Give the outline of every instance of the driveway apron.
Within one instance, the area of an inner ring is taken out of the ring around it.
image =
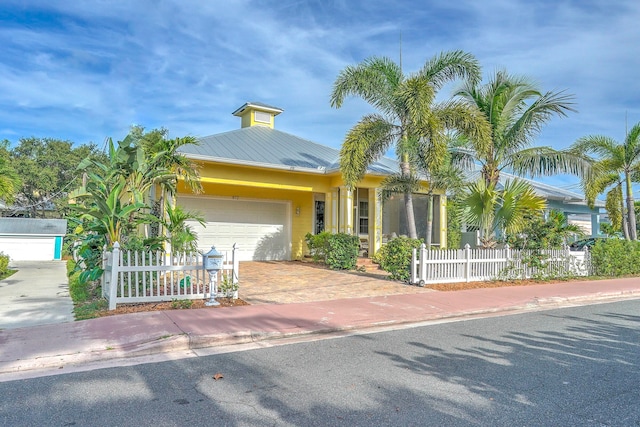
[[[10,268],[18,270],[14,275],[0,281],[0,330],[67,322],[73,322],[73,304],[69,295],[68,282],[66,274],[66,263],[62,261],[17,261],[11,263]]]
[[[335,271],[308,262],[294,261],[253,261],[249,262],[241,262],[239,268],[239,297],[252,305],[261,304],[282,304],[299,303],[350,298],[369,297],[403,294],[410,294],[434,292],[430,289],[407,285],[400,282],[389,280],[383,272],[375,273],[365,273],[350,271]]]

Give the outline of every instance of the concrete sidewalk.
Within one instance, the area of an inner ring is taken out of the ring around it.
[[[6,329],[20,328],[74,321],[73,308],[73,302],[69,295],[69,289],[66,271],[66,261],[13,261],[9,267],[18,271],[11,276],[0,281],[0,331]]]
[[[495,313],[546,309],[626,298],[640,298],[640,278],[626,278],[595,281],[569,282],[531,286],[492,288],[450,292],[433,292],[289,304],[270,304],[234,307],[140,313],[107,317],[91,320],[0,331],[0,381],[12,379],[12,374],[30,371],[70,368],[101,361],[112,361],[116,363],[119,359],[181,351],[188,351],[210,347],[342,331],[360,331],[407,324]]]

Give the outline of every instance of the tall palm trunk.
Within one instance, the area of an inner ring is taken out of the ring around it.
[[[410,190],[406,190],[404,196],[405,206],[407,225],[409,237],[413,239],[417,239],[417,234],[415,222],[415,217],[413,205],[413,199],[412,194]],[[401,172],[403,177],[409,177],[411,173],[410,170],[410,166],[408,160],[408,155],[403,154],[402,159],[400,166]]]
[[[429,193],[428,198],[427,214],[426,231],[426,237],[425,244],[428,249],[432,248],[431,247],[432,239],[433,219],[433,215],[434,197],[433,193]]]
[[[621,226],[625,240],[630,240],[628,223],[625,211],[626,211],[625,206],[625,202],[623,197],[621,197],[620,200],[621,225]],[[620,189],[620,192],[622,192],[622,189]]]
[[[629,239],[634,241],[637,240],[636,222],[635,215],[634,202],[632,190],[631,177],[628,171],[625,171],[626,186],[627,198],[627,210],[629,234]]]

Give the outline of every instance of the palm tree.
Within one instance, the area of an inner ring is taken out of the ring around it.
[[[617,205],[616,200],[622,202],[621,191],[623,187],[626,195],[627,212],[622,226],[626,239],[637,240],[636,223],[632,183],[640,181],[640,123],[636,123],[627,134],[622,145],[610,137],[599,135],[592,135],[580,138],[571,146],[571,150],[580,153],[597,156],[593,161],[593,174],[582,179],[582,185],[589,203],[593,205],[596,197],[609,189],[607,196],[607,204],[613,208]],[[619,214],[623,214],[624,210],[622,208]]]
[[[403,74],[401,67],[388,58],[380,57],[370,58],[355,66],[349,66],[342,70],[334,83],[330,101],[332,107],[340,108],[346,96],[358,96],[377,109],[378,113],[365,115],[347,134],[340,152],[340,167],[346,186],[352,189],[362,178],[370,165],[379,159],[389,149],[393,147],[399,161],[400,173],[386,182],[387,189],[404,193],[405,208],[409,236],[417,239],[412,195],[417,183],[415,166],[412,162],[412,153],[419,153],[429,165],[437,165],[446,154],[446,143],[445,130],[451,127],[473,136],[478,141],[486,140],[488,130],[479,119],[476,109],[471,109],[459,102],[452,101],[436,104],[435,97],[443,85],[456,79],[465,79],[475,84],[480,78],[480,68],[477,61],[472,55],[458,50],[440,54],[427,61],[421,70],[407,76]]]
[[[143,128],[137,127],[131,131],[140,139],[140,144],[147,158],[154,168],[168,170],[174,179],[161,183],[162,190],[167,192],[172,195],[175,194],[178,179],[182,178],[194,193],[198,193],[202,191],[201,183],[197,165],[183,154],[179,152],[180,147],[191,144],[195,145],[199,144],[195,137],[189,136],[171,139],[167,138],[168,131],[165,129],[156,129],[143,134]]]
[[[582,155],[570,152],[556,150],[550,147],[530,147],[531,142],[540,132],[544,124],[555,116],[565,117],[569,111],[573,111],[573,97],[562,92],[542,92],[534,83],[525,77],[510,75],[503,71],[497,71],[488,83],[479,87],[473,82],[468,83],[455,94],[465,102],[479,109],[491,128],[491,144],[471,139],[471,143],[468,153],[481,165],[481,175],[487,186],[498,183],[500,172],[507,169],[518,175],[526,175],[535,176],[568,173],[585,176],[589,169],[589,164]]]
[[[449,193],[458,193],[462,190],[466,183],[465,176],[463,169],[456,158],[455,147],[461,143],[465,138],[461,135],[447,135],[447,142],[449,149],[441,164],[437,165],[429,165],[424,157],[418,157],[417,162],[418,170],[424,174],[428,183],[427,221],[425,245],[430,249],[433,225],[433,214],[435,189]]]
[[[184,210],[181,206],[177,206],[173,207],[169,202],[165,205],[166,218],[163,222],[169,235],[169,241],[171,245],[171,251],[178,254],[183,252],[194,253],[197,251],[197,235],[187,223],[189,221],[196,221],[205,226],[205,219],[198,213]]]
[[[518,179],[506,181],[503,189],[499,189],[497,184],[480,179],[469,186],[469,190],[462,201],[462,205],[467,207],[464,216],[467,223],[479,227],[482,246],[486,248],[494,247],[497,242],[496,237],[497,232],[512,234],[521,232],[526,226],[531,217],[540,216],[546,205],[544,198],[537,196],[528,182]]]
[[[194,162],[178,151],[182,146],[190,144],[198,145],[197,139],[191,136],[171,139],[167,138],[168,131],[164,129],[155,129],[145,134],[143,127],[135,126],[130,134],[139,144],[143,152],[150,171],[164,170],[169,174],[165,177],[151,181],[158,186],[159,198],[155,192],[155,186],[151,187],[150,202],[152,206],[152,213],[161,221],[146,228],[146,233],[156,236],[160,234],[159,226],[163,224],[163,218],[168,214],[165,205],[165,195],[173,196],[177,192],[178,179],[183,179],[192,192],[197,194],[203,191],[197,166]],[[151,200],[155,199],[155,203]]]

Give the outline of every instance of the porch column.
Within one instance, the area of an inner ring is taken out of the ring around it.
[[[445,194],[441,194],[438,198],[440,206],[439,205],[440,211],[440,248],[446,249],[447,247],[447,198]]]
[[[368,200],[369,208],[369,257],[370,257],[379,251],[382,245],[382,204],[377,189],[370,188],[369,192]]]
[[[325,216],[327,220],[327,225],[325,229],[335,235],[338,231],[339,221],[339,210],[338,212],[339,204],[339,192],[338,188],[333,188],[331,192],[326,194],[327,199],[330,203],[325,206]]]
[[[591,237],[596,236],[600,234],[600,215],[599,213],[597,214],[592,214],[591,217]]]
[[[339,231],[348,234],[353,234],[353,192],[343,185],[340,189],[339,219]]]

